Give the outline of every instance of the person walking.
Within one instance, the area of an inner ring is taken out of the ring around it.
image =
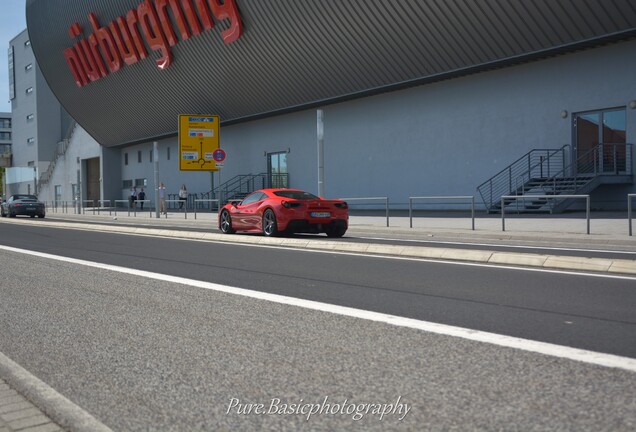
[[[130,208],[134,208],[135,207],[135,203],[137,196],[137,192],[136,187],[132,187],[130,190],[129,202],[129,206]]]
[[[141,201],[140,202],[140,208],[143,212],[144,205],[144,201],[146,196],[143,188],[141,188],[141,189],[137,196],[137,200]]]
[[[185,185],[184,183],[179,191],[179,210],[183,209],[183,206],[185,202],[186,204],[186,209],[187,207],[187,203],[188,193]]]
[[[161,182],[159,188],[160,209],[160,214],[167,214],[166,210],[165,193],[165,186],[163,182]]]

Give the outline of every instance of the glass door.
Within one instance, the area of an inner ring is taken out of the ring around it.
[[[577,114],[574,119],[575,135],[576,135],[575,152],[574,152],[577,162],[577,171],[579,174],[586,173],[592,173],[596,172],[596,164],[594,148],[600,143],[600,112],[595,113]]]
[[[575,150],[574,154],[577,162],[577,170],[579,174],[590,173],[617,173],[626,171],[626,120],[625,109],[614,109],[585,113],[575,114],[574,119]]]
[[[279,152],[277,153],[270,153],[267,155],[268,161],[268,179],[270,187],[277,188],[287,188],[288,186],[287,153],[285,152]]]

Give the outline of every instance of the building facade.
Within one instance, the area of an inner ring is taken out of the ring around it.
[[[11,113],[6,113],[0,112],[0,167],[6,168],[11,166],[11,158],[12,128],[12,120]]]
[[[60,186],[78,178],[83,199],[99,195],[101,199],[125,199],[132,184],[154,190],[154,161],[159,160],[160,178],[174,194],[185,183],[191,192],[229,198],[228,181],[243,178],[318,191],[317,109],[324,113],[324,194],[330,197],[388,197],[394,208],[406,208],[410,196],[475,195],[486,209],[502,195],[546,191],[548,180],[561,187],[585,177],[587,184],[577,184],[579,193],[591,193],[593,207],[600,209],[626,208],[625,194],[635,192],[633,150],[636,132],[636,12],[632,1],[617,0],[609,7],[601,1],[558,0],[552,7],[541,1],[502,3],[488,0],[473,3],[406,0],[397,4],[377,1],[354,0],[334,6],[328,1],[267,3],[250,0],[225,1],[223,11],[187,0],[168,2],[123,0],[86,5],[66,0],[28,0],[27,20],[37,60],[55,96],[86,132],[74,135],[99,142],[99,151],[78,154],[67,178],[51,183]],[[221,118],[221,146],[229,154],[221,172],[179,172],[178,114],[219,114]],[[519,171],[514,162],[526,158],[528,171]]]

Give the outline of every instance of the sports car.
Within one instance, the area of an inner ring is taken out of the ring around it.
[[[0,205],[0,213],[2,217],[15,217],[18,215],[26,215],[32,217],[37,216],[41,218],[45,218],[45,206],[41,201],[40,203],[35,195],[15,194],[17,195],[12,195]]]
[[[325,233],[330,237],[342,237],[348,229],[348,204],[341,200],[328,200],[298,189],[276,188],[256,190],[240,201],[233,201],[222,207],[219,216],[218,225],[221,233],[230,234],[240,231],[262,232],[266,237],[275,236],[285,233]]]

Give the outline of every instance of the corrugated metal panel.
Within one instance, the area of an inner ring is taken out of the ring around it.
[[[172,46],[173,65],[161,71],[154,65],[157,54],[81,88],[76,87],[63,55],[63,50],[73,45],[67,29],[76,21],[83,25],[85,37],[91,32],[87,17],[90,12],[96,13],[102,26],[138,6],[142,0],[112,0],[90,1],[62,0],[27,0],[27,21],[32,45],[40,67],[50,86],[65,108],[97,141],[106,146],[116,146],[176,133],[177,114],[194,112],[219,114],[226,124],[427,82],[530,59],[614,39],[623,39],[636,36],[636,3],[632,0],[359,0],[237,0],[244,27],[243,35],[234,43],[224,46],[220,33],[228,25],[218,22],[215,28]]]

